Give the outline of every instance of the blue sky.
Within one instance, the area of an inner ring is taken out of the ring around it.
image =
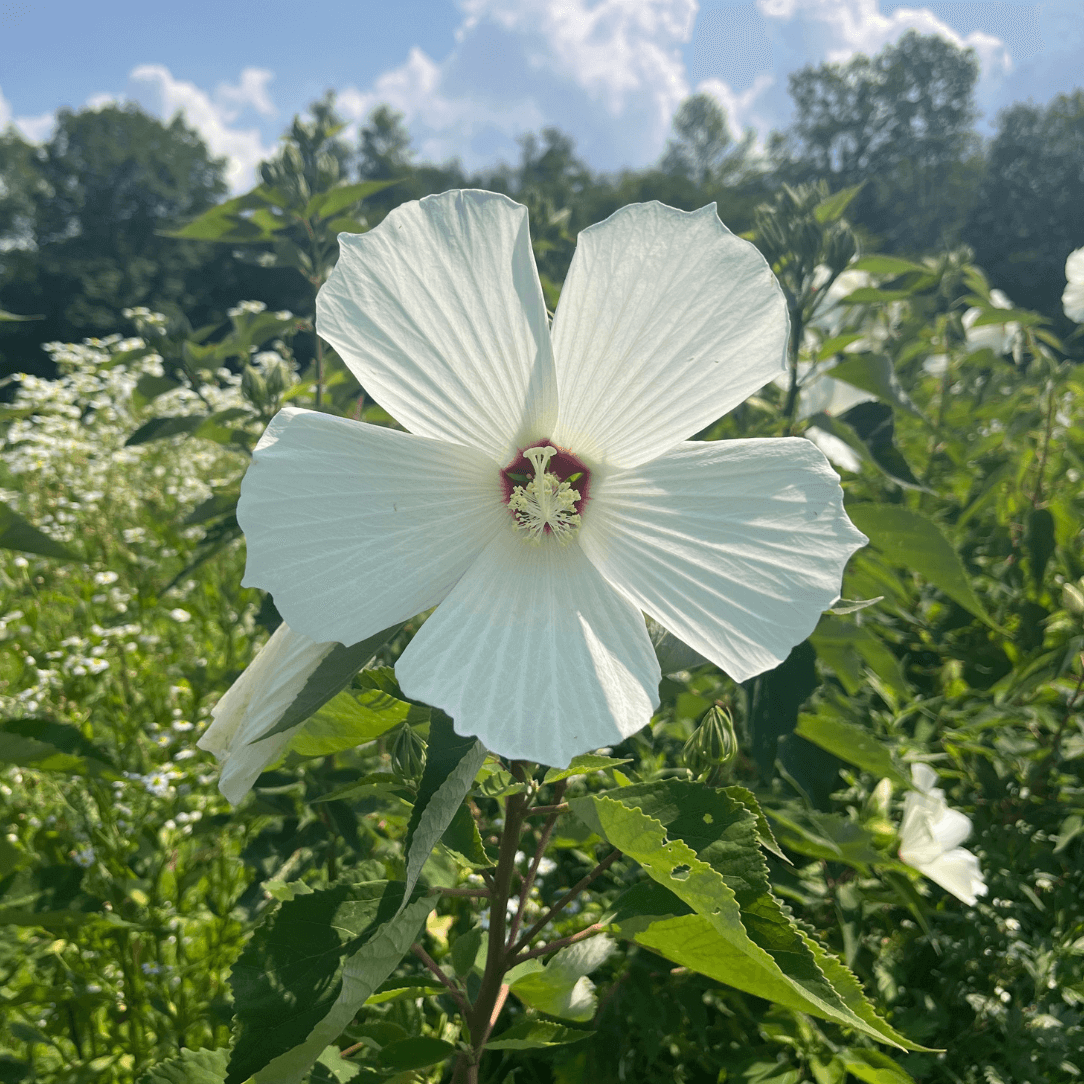
[[[293,115],[329,88],[336,90],[341,112],[355,125],[383,100],[405,113],[420,158],[439,161],[458,156],[469,169],[517,158],[516,136],[552,123],[573,135],[582,156],[597,170],[649,164],[661,154],[674,110],[687,94],[707,89],[725,105],[735,132],[752,125],[761,135],[788,122],[787,73],[807,64],[874,52],[912,28],[974,47],[983,69],[977,93],[987,131],[999,108],[1027,97],[1041,103],[1084,82],[1084,1],[903,4],[882,0],[397,0],[395,6],[370,0],[320,4],[307,16],[296,3],[187,0],[184,5],[110,0],[0,0],[0,125],[15,123],[28,138],[47,139],[56,110],[131,98],[165,119],[180,110],[216,152],[229,158],[231,185],[242,190]]]

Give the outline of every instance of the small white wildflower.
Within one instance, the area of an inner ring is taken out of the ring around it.
[[[175,621],[179,623],[186,623],[191,620],[191,614],[183,608],[178,607],[169,611],[169,616]]]
[[[93,581],[96,585],[103,586],[115,583],[119,578],[119,574],[112,570],[94,573]]]
[[[71,857],[75,864],[85,869],[93,865],[96,859],[96,852],[92,846],[87,845],[73,852]]]

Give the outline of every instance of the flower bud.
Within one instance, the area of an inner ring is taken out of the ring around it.
[[[280,397],[288,385],[288,371],[284,363],[276,362],[267,366],[265,373],[265,383],[267,392],[270,398],[276,400]]]
[[[1063,608],[1078,617],[1084,616],[1084,594],[1079,587],[1071,583],[1063,584],[1061,601]]]
[[[426,747],[424,742],[411,726],[404,724],[397,734],[392,751],[392,760],[395,770],[403,779],[412,780],[420,777],[424,769],[426,754]]]
[[[265,378],[254,368],[247,364],[243,367],[241,384],[242,392],[246,399],[258,408],[262,408],[268,402],[268,390]]]
[[[716,777],[721,769],[731,762],[737,754],[738,745],[732,717],[727,709],[716,704],[706,712],[697,728],[684,746],[683,758],[687,766],[698,776]]]

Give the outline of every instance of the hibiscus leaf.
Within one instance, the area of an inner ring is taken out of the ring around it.
[[[740,801],[721,791],[697,783],[669,780],[572,800],[573,811],[613,845],[640,863],[649,875],[693,911],[645,922],[642,916],[618,932],[669,959],[746,992],[853,1029],[904,1049],[918,1049],[877,1016],[852,975],[799,930],[785,910],[769,891],[767,865],[760,851],[755,818]]]
[[[406,863],[406,885],[412,890],[427,859],[455,816],[468,792],[487,754],[485,747],[473,737],[462,737],[455,733],[450,718],[435,708],[432,713],[425,765],[417,797],[408,825],[405,843]]]
[[[224,1048],[215,1050],[205,1049],[196,1050],[188,1049],[182,1050],[179,1055],[162,1062],[150,1069],[139,1078],[137,1084],[220,1084],[224,1081],[230,1051]]]
[[[818,657],[834,669],[850,695],[854,695],[866,682],[862,669],[863,663],[894,693],[905,698],[909,693],[909,686],[898,661],[886,644],[866,628],[830,615],[823,615],[811,639]]]
[[[961,606],[993,627],[997,627],[971,586],[967,573],[958,555],[937,524],[919,513],[895,504],[862,503],[847,505],[847,512],[855,526],[869,537],[870,541],[890,564],[915,571]]]
[[[601,966],[614,951],[615,945],[607,936],[597,936],[559,950],[544,968],[531,969],[513,981],[511,975],[505,977],[510,983],[510,989],[524,1004],[548,1015],[581,1023],[589,1022],[594,1016],[597,1006],[594,984],[586,977]]]
[[[230,981],[237,1009],[236,1034],[226,1084],[241,1084],[255,1073],[258,1084],[300,1084],[326,1047],[334,1042],[377,988],[390,976],[417,936],[438,898],[419,891],[407,895],[401,882],[374,881],[357,884],[341,884],[284,902],[258,927],[232,970]]]
[[[441,836],[441,843],[452,855],[458,863],[468,868],[487,868],[496,865],[495,859],[486,851],[475,819],[468,805],[462,803],[454,814],[451,823]]]
[[[80,561],[78,555],[36,528],[29,522],[5,504],[0,503],[0,549],[4,549],[31,553],[63,560]]]
[[[523,1017],[485,1046],[487,1050],[523,1050],[542,1049],[577,1042],[594,1034],[593,1030],[582,1029],[534,1018]]]
[[[358,691],[344,689],[339,692],[309,718],[290,744],[290,748],[301,756],[310,757],[326,755],[367,743],[405,722],[410,724],[427,722],[429,713],[427,709],[396,698],[382,691],[373,689]]]
[[[811,715],[799,715],[799,721],[795,733],[831,753],[847,763],[881,777],[888,777],[901,786],[910,786],[910,780],[896,765],[888,748],[862,727],[825,714]]]
[[[745,806],[746,810],[754,817],[757,837],[761,847],[786,862],[790,862],[776,840],[769,823],[760,805],[753,792],[742,786],[734,785],[723,788],[728,796]]]
[[[457,1051],[453,1045],[443,1040],[429,1036],[414,1036],[387,1044],[381,1049],[377,1060],[382,1067],[401,1071],[421,1069],[444,1061]]]
[[[265,733],[265,737],[289,730],[310,718],[350,683],[355,674],[369,662],[380,647],[399,631],[400,626],[393,626],[351,646],[336,645],[313,672],[304,686],[277,724]]]
[[[590,754],[584,754],[573,758],[568,767],[564,769],[550,768],[543,779],[544,785],[564,780],[576,775],[584,774],[622,765],[631,762],[629,758],[622,759]]]

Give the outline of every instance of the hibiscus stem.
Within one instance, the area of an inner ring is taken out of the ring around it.
[[[523,950],[552,919],[581,893],[592,882],[603,873],[620,857],[622,852],[615,849],[590,872],[575,885],[542,916],[519,940],[512,951],[514,955]]]
[[[461,1012],[465,1014],[469,1012],[470,1006],[459,987],[446,975],[420,944],[416,943],[411,946],[411,951],[426,967],[442,985],[446,987]]]
[[[503,981],[510,955],[505,944],[508,903],[528,798],[522,793],[508,795],[505,804],[505,814],[496,872],[493,879],[489,918],[489,936],[486,963],[478,994],[466,1017],[473,1047],[472,1055],[461,1055],[462,1069],[457,1065],[457,1076],[464,1072],[468,1081],[476,1078],[476,1066],[507,995],[507,987]],[[513,777],[525,782],[527,774],[524,762],[514,761],[511,766]]]
[[[523,880],[516,913],[512,921],[507,939],[507,950],[511,952],[521,925],[529,895],[548,844],[561,810],[561,799],[567,786],[567,781],[562,780],[556,784],[554,794],[555,804],[548,807],[551,811],[549,816],[540,833],[534,856],[526,876]]]
[[[555,940],[544,945],[520,954],[513,959],[512,964],[516,965],[530,959],[547,955],[560,949],[587,939],[603,932],[606,928],[605,924],[596,923],[569,936]]]

